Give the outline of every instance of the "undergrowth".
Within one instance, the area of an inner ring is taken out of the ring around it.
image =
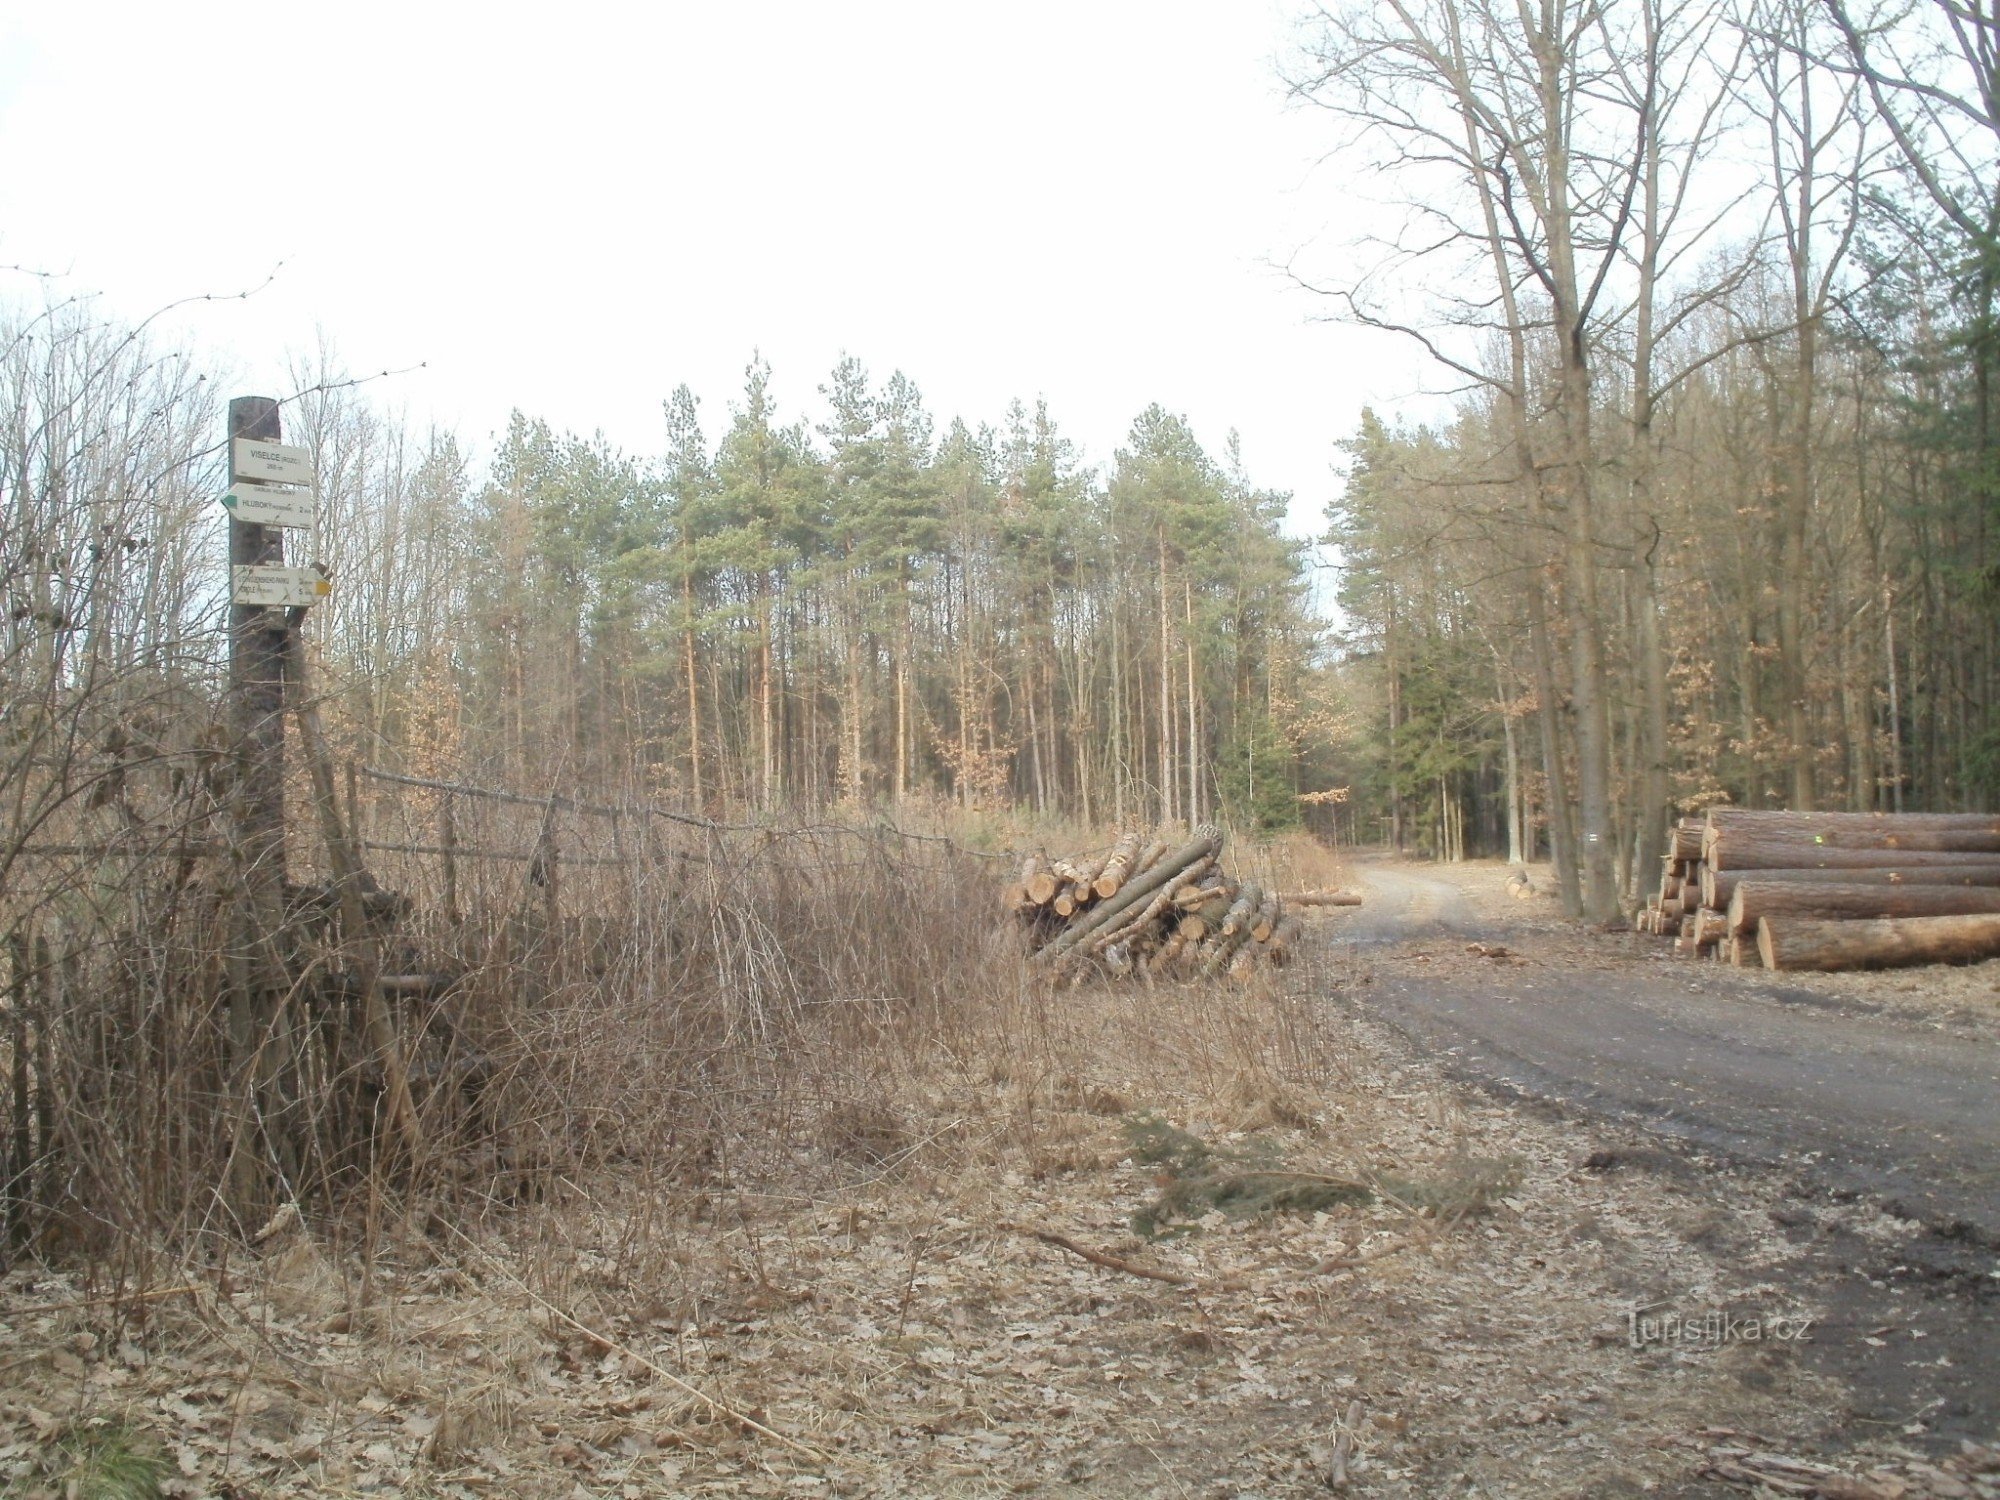
[[[0,1500],[155,1500],[162,1494],[161,1483],[168,1473],[166,1462],[149,1449],[145,1438],[126,1427],[113,1423],[95,1422],[70,1426],[56,1435],[43,1451],[33,1471],[0,1490]]]

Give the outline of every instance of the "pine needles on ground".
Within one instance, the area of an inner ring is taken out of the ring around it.
[[[1446,1162],[1437,1174],[1422,1178],[1383,1176],[1378,1185],[1386,1200],[1446,1222],[1483,1214],[1522,1183],[1523,1164],[1519,1157],[1488,1158],[1459,1155]]]
[[[1263,1140],[1244,1148],[1221,1147],[1177,1127],[1148,1111],[1128,1118],[1124,1130],[1135,1161],[1160,1167],[1158,1195],[1132,1215],[1132,1229],[1149,1240],[1174,1231],[1186,1232],[1188,1222],[1217,1210],[1234,1219],[1278,1212],[1311,1213],[1339,1205],[1367,1201],[1372,1195],[1365,1184],[1341,1178],[1286,1169],[1273,1146]]]

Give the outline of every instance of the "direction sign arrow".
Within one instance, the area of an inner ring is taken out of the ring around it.
[[[310,490],[296,490],[238,481],[222,498],[222,503],[236,519],[249,523],[296,528],[310,528],[314,521],[316,495]]]
[[[329,596],[332,590],[331,582],[317,568],[268,565],[235,565],[232,569],[232,602],[239,605],[269,607],[309,607]]]
[[[232,474],[237,479],[303,485],[310,485],[313,479],[308,454],[303,448],[250,438],[235,438],[233,442]]]

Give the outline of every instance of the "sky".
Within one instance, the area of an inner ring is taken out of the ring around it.
[[[1366,402],[1395,410],[1425,379],[1406,352],[1339,324],[1282,269],[1304,248],[1337,240],[1352,196],[1326,164],[1327,122],[1285,104],[1277,64],[1291,37],[1288,7],[1273,0],[1023,0],[979,6],[875,0],[850,3],[398,4],[22,3],[0,6],[0,263],[50,274],[63,292],[93,292],[106,314],[136,319],[189,294],[255,294],[182,309],[169,321],[247,392],[285,394],[291,360],[326,343],[350,372],[404,371],[369,388],[373,399],[453,430],[483,454],[513,408],[646,455],[662,449],[662,398],[689,383],[712,436],[722,430],[753,351],[763,352],[786,414],[817,414],[817,388],[843,353],[916,380],[938,420],[999,421],[1012,397],[1041,398],[1090,462],[1106,462],[1147,403],[1185,415],[1213,453],[1235,428],[1254,482],[1293,493],[1292,530],[1309,535],[1335,486],[1336,447]],[[0,271],[0,298],[39,300],[35,278]]]

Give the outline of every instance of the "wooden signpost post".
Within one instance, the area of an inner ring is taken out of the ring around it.
[[[282,1155],[288,1149],[285,1132],[271,1127],[283,1106],[282,1000],[287,981],[283,936],[287,857],[283,796],[288,682],[334,879],[349,970],[361,989],[366,1027],[383,1069],[390,1122],[405,1149],[415,1155],[420,1137],[396,1031],[379,985],[379,953],[362,903],[360,850],[339,815],[332,765],[307,684],[304,652],[298,633],[305,611],[331,595],[331,583],[319,568],[285,563],[283,531],[312,526],[316,501],[307,451],[282,443],[278,402],[265,397],[232,399],[229,410],[229,484],[221,501],[228,512],[231,596],[230,708],[239,761],[237,855],[243,890],[241,923],[233,953],[232,1040],[239,1060],[254,1060],[246,1084],[258,1094],[267,1138]],[[238,1197],[248,1205],[261,1191],[246,1138],[238,1141]]]

